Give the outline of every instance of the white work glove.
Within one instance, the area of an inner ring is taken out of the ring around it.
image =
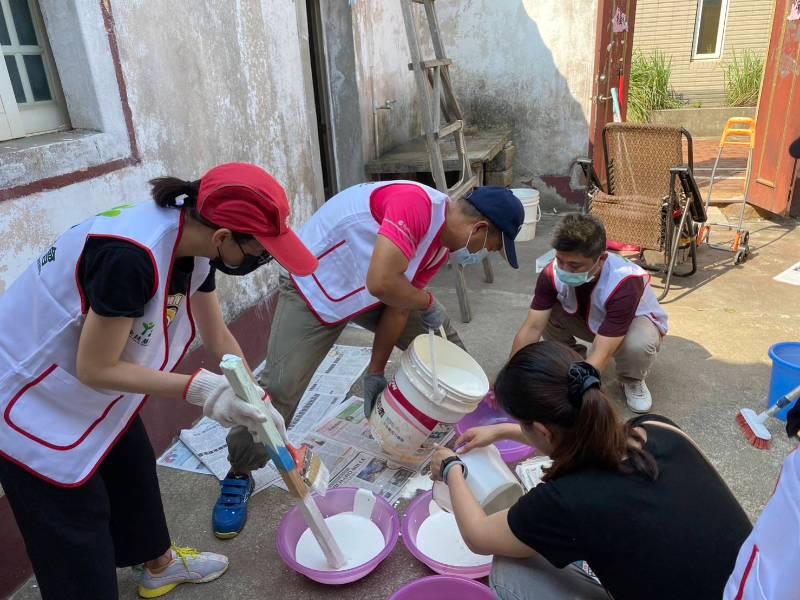
[[[265,422],[269,416],[275,421],[278,416],[280,427],[276,421],[276,427],[285,431],[285,426],[283,419],[271,403],[266,403],[263,410],[253,406],[236,395],[224,376],[216,374],[204,369],[199,369],[189,382],[184,393],[184,397],[189,403],[203,407],[203,414],[226,427],[242,425],[250,430],[257,429],[259,423]],[[258,387],[263,398],[265,393]]]
[[[427,309],[421,312],[421,319],[426,329],[437,331],[443,326],[447,316],[444,306],[431,294],[431,304]]]

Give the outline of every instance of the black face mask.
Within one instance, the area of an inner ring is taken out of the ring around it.
[[[218,257],[210,260],[210,265],[221,272],[228,275],[235,276],[243,276],[251,273],[257,269],[273,260],[273,256],[266,252],[257,256],[246,253],[238,242],[236,242],[243,255],[243,259],[239,265],[231,266],[225,263],[218,248]]]

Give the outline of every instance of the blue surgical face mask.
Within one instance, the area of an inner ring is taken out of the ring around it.
[[[468,246],[473,231],[471,231],[465,246],[454,251],[450,255],[457,263],[464,266],[478,264],[488,255],[488,251],[485,246],[488,240],[488,227],[486,230],[486,235],[483,246],[479,251],[473,253],[469,251]]]
[[[554,267],[557,278],[566,285],[572,287],[576,287],[591,282],[595,276],[590,274],[591,270],[594,268],[594,265],[586,272],[577,273],[565,271],[559,268],[557,262],[554,262]]]

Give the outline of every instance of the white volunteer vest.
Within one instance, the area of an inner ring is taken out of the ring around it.
[[[125,394],[87,387],[76,379],[76,357],[79,339],[87,308],[77,277],[79,261],[86,241],[93,236],[110,236],[134,243],[148,252],[154,264],[156,291],[145,307],[143,316],[135,321],[120,359],[158,370],[171,370],[183,356],[195,334],[189,299],[206,278],[210,270],[208,258],[196,258],[189,291],[185,298],[169,297],[169,285],[174,254],[183,226],[182,212],[172,209],[162,209],[151,203],[115,208],[81,223],[65,233],[0,296],[0,438],[0,454],[49,482],[64,487],[79,486],[91,477],[101,461],[129,425],[146,398],[140,394]]]
[[[591,294],[591,303],[587,320],[587,324],[590,330],[596,334],[605,318],[606,314],[605,305],[608,299],[624,280],[635,277],[644,279],[645,288],[636,311],[636,316],[645,316],[651,320],[663,335],[667,335],[668,327],[668,319],[667,315],[658,302],[650,284],[650,276],[644,269],[614,253],[609,253],[601,272],[600,277]],[[574,315],[578,309],[577,296],[574,288],[565,284],[558,279],[553,265],[550,270],[559,301],[565,311]]]
[[[735,567],[724,591],[724,600],[795,600],[800,597],[797,578],[800,573],[800,450],[796,449],[786,458],[774,493],[739,552]]]
[[[319,266],[312,275],[304,277],[291,276],[295,285],[312,311],[323,324],[332,325],[342,322],[379,304],[379,300],[369,293],[366,287],[366,277],[380,226],[370,211],[370,196],[379,188],[398,183],[414,184],[423,189],[431,199],[432,215],[430,226],[418,246],[405,274],[409,281],[413,280],[425,256],[444,224],[448,196],[434,189],[411,181],[394,181],[361,184],[348,188],[328,200],[310,219],[299,232],[299,236],[319,261]]]

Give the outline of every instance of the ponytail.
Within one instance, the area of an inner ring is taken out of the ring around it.
[[[151,194],[155,203],[160,207],[186,209],[191,218],[205,226],[215,230],[221,228],[216,224],[203,217],[197,209],[197,203],[201,180],[187,181],[174,177],[166,177],[153,178],[149,182],[152,186]],[[249,234],[232,231],[233,238],[239,243],[245,243],[255,238]]]
[[[599,379],[591,366],[581,362],[581,357],[566,346],[556,342],[544,341],[526,346],[514,355],[498,375],[495,385],[495,394],[509,414],[521,422],[529,424],[535,422],[557,428],[559,435],[551,455],[553,463],[542,478],[546,481],[580,469],[592,468],[640,474],[650,481],[658,478],[658,465],[650,453],[643,448],[644,440],[631,425],[623,425],[620,421],[616,409],[599,387]],[[583,381],[576,382],[576,376]]]
[[[161,177],[150,180],[152,187],[151,194],[155,203],[162,208],[179,208],[183,207],[192,208],[196,205],[200,184],[200,180],[194,181],[185,181],[175,177]]]

